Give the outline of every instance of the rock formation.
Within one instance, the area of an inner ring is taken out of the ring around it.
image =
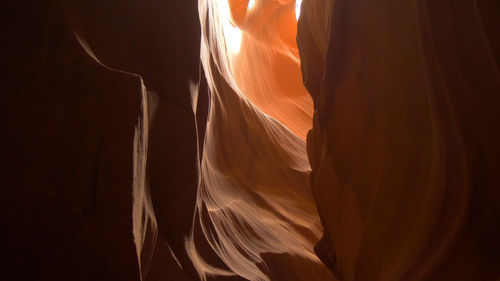
[[[86,1],[72,0],[13,2],[3,4],[2,86],[0,154],[3,192],[1,205],[5,226],[4,252],[7,280],[268,280],[307,281],[500,280],[499,147],[500,138],[499,5],[495,0],[432,1],[292,0]]]
[[[315,108],[313,129],[307,134],[308,153],[312,168],[312,188],[324,230],[323,238],[316,246],[316,253],[340,280],[499,280],[499,199],[498,158],[500,91],[498,29],[498,20],[491,16],[500,7],[493,1],[388,1],[383,4],[369,1],[335,1],[327,4],[323,1],[307,1],[303,3],[298,35],[304,81],[314,100]],[[330,11],[319,16],[320,11]]]

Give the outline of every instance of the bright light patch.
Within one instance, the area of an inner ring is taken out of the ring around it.
[[[240,49],[241,45],[242,34],[241,30],[233,25],[231,21],[229,3],[228,5],[228,0],[221,0],[216,3],[218,3],[219,15],[219,19],[222,23],[223,31],[227,48],[229,48],[232,53],[238,53]]]
[[[302,0],[296,0],[295,5],[295,13],[297,21],[298,21],[300,14],[301,10],[301,6]]]
[[[247,10],[251,10],[254,6],[255,4],[255,0],[250,0],[247,7]]]

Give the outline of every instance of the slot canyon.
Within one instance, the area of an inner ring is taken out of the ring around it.
[[[40,0],[36,1],[8,1],[2,5],[2,85],[0,153],[2,194],[4,280],[68,281],[500,281],[500,0],[147,0]]]

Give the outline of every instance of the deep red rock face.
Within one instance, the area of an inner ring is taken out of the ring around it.
[[[497,280],[499,276],[498,222],[498,164],[494,164],[499,155],[497,143],[499,139],[500,78],[496,58],[499,50],[490,30],[498,30],[498,21],[491,21],[491,10],[498,10],[498,4],[488,1],[476,7],[473,0],[459,3],[428,1],[407,1],[382,4],[368,1],[334,1],[325,17],[317,17],[318,8],[325,3],[310,0],[304,2],[299,28],[298,41],[305,84],[310,92],[316,106],[313,129],[308,136],[308,152],[312,168],[312,188],[324,229],[324,236],[316,248],[317,254],[341,280]],[[324,65],[324,71],[318,71],[316,65]],[[327,29],[329,41],[322,40]]]
[[[3,250],[7,280],[281,280],[294,281],[499,280],[500,276],[500,199],[499,184],[500,98],[498,1],[426,1],[304,0],[300,8],[295,1],[259,0],[139,1],[71,1],[63,2],[5,3],[1,36],[3,101],[0,105],[0,164],[4,229]]]

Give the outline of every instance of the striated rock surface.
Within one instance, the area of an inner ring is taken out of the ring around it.
[[[498,60],[498,21],[490,16],[499,9],[495,1],[341,1],[304,0],[298,30],[298,40],[304,82],[314,100],[315,108],[313,129],[308,133],[307,144],[312,170],[312,188],[324,230],[323,238],[316,246],[316,253],[340,280],[498,280],[500,273],[498,179],[499,139],[500,78]]]
[[[300,8],[293,0],[91,1],[14,1],[3,5],[0,54],[2,58],[0,118],[1,211],[5,237],[2,241],[6,280],[176,280],[341,281],[390,280],[500,280],[499,144],[500,139],[499,4],[493,0],[429,1],[304,0]]]

